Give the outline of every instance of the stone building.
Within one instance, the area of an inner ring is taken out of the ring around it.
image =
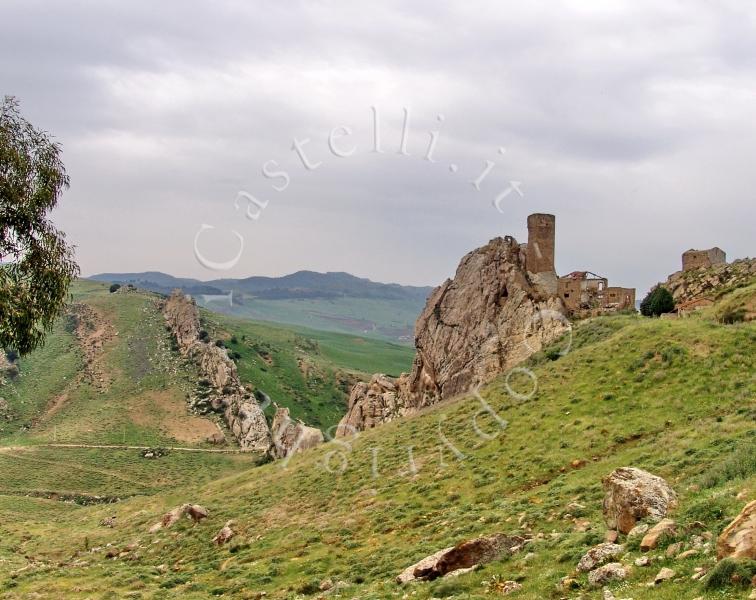
[[[567,309],[573,314],[598,314],[605,312],[635,308],[635,288],[609,287],[607,278],[588,271],[576,271],[559,278],[558,285],[558,295],[563,301]]]
[[[700,250],[690,249],[682,254],[682,269],[684,272],[700,268],[708,268],[717,265],[726,263],[726,255],[724,251],[717,247],[706,250]]]

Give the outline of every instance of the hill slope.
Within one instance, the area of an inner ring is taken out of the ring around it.
[[[432,288],[379,283],[340,272],[319,273],[308,271],[301,271],[282,277],[252,277],[241,279],[220,279],[203,282],[195,279],[178,278],[159,272],[129,273],[105,273],[92,276],[91,280],[132,285],[166,295],[177,288],[196,297],[200,304],[218,312],[260,320],[305,326],[322,330],[355,333],[406,343],[411,341],[414,322]],[[204,296],[222,295],[233,292],[233,300],[205,298]]]
[[[345,598],[495,598],[497,578],[518,580],[524,588],[511,597],[530,599],[570,597],[601,598],[601,590],[588,588],[585,574],[577,576],[578,592],[556,590],[561,578],[572,573],[580,556],[603,538],[601,478],[617,467],[635,465],[667,478],[681,498],[673,517],[684,526],[697,522],[715,536],[756,492],[756,414],[754,370],[755,324],[721,325],[712,318],[717,307],[687,319],[669,321],[627,316],[603,317],[579,324],[569,354],[559,357],[564,343],[533,357],[527,365],[535,379],[520,372],[500,378],[475,395],[435,406],[423,413],[307,452],[287,461],[252,467],[205,484],[188,479],[165,492],[132,498],[106,507],[78,507],[46,500],[0,496],[0,573],[5,573],[5,598],[20,598],[33,591],[38,597],[247,598],[296,598],[317,595],[321,580],[341,582],[336,593]],[[401,570],[432,553],[467,538],[501,531],[533,535],[528,551],[459,577],[399,588],[393,579]],[[665,558],[663,547],[652,567],[635,567],[627,582],[608,585],[621,598],[668,600],[683,598],[742,598],[747,594],[733,587],[712,591],[690,579],[695,567],[712,568],[712,555],[698,555],[679,560]],[[185,502],[198,502],[210,509],[210,518],[197,526],[185,521],[154,534],[147,531],[163,512]],[[229,518],[237,537],[219,549],[209,542]],[[677,577],[655,588],[645,586],[663,565],[675,569]],[[103,517],[117,516],[114,528],[98,526]],[[631,543],[626,565],[641,554]],[[77,474],[60,473],[61,483]],[[754,285],[738,294],[756,294]]]

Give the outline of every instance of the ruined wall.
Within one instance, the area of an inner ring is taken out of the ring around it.
[[[717,265],[726,263],[726,255],[724,251],[717,247],[706,250],[696,250],[692,249],[683,253],[682,258],[682,271],[688,271],[700,268],[708,268]]]
[[[611,287],[607,287],[604,292],[603,305],[605,307],[612,307],[621,310],[635,307],[635,296],[636,292],[635,288]]]

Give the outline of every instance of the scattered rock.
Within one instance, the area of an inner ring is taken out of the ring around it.
[[[634,527],[629,531],[627,535],[628,539],[632,539],[636,537],[640,537],[645,535],[650,528],[650,525],[645,523],[640,523]]]
[[[756,500],[747,504],[740,513],[721,533],[717,541],[717,558],[720,560],[724,558],[749,558],[756,561]]]
[[[102,519],[99,523],[99,525],[104,527],[113,528],[115,527],[117,517],[115,516],[110,516],[112,517],[107,517]]]
[[[589,584],[594,587],[599,587],[612,581],[623,580],[629,576],[630,570],[629,568],[620,563],[614,562],[616,563],[609,563],[600,567],[589,573],[588,578]]]
[[[231,529],[235,521],[229,520],[212,540],[215,545],[222,546],[235,536],[235,532]]]
[[[433,580],[460,569],[468,569],[477,565],[488,563],[505,553],[513,554],[521,549],[527,543],[528,539],[518,536],[511,536],[503,534],[496,534],[491,536],[476,538],[439,551],[404,570],[396,579],[397,583],[403,584],[413,580]]]
[[[329,590],[333,588],[334,586],[332,579],[328,578],[321,581],[319,586],[319,590],[324,592]]]
[[[656,548],[661,537],[667,535],[671,536],[676,534],[676,525],[674,520],[670,519],[663,519],[648,531],[641,541],[640,548],[644,552]]]
[[[634,562],[634,564],[639,567],[645,567],[650,565],[651,563],[651,559],[647,556],[637,558]]]
[[[677,543],[670,544],[667,548],[665,554],[666,558],[674,558],[678,556],[682,551],[684,547],[684,542],[675,542]]]
[[[150,534],[165,528],[169,528],[179,521],[182,516],[188,516],[193,522],[197,523],[207,517],[209,513],[204,507],[196,504],[185,504],[164,514],[161,520],[149,529]]]
[[[663,582],[675,578],[676,572],[666,567],[661,569],[654,579],[654,585],[658,585]]]
[[[677,506],[677,497],[675,493],[665,480],[641,469],[630,467],[623,467],[617,469],[602,481],[606,493],[603,504],[603,511],[605,522],[610,529],[615,529],[626,534],[630,532],[640,519],[649,519],[653,521],[659,521],[665,517],[669,509]]]
[[[603,564],[608,562],[624,553],[624,546],[611,543],[602,543],[589,550],[580,560],[577,566],[577,570],[581,572],[588,572]]]
[[[678,555],[677,555],[676,559],[679,560],[684,560],[693,556],[697,555],[699,553],[699,549],[694,548],[683,552]]]
[[[617,542],[619,535],[619,533],[615,530],[606,530],[604,539],[605,543],[609,543],[613,544]]]

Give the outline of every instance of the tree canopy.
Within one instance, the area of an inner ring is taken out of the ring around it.
[[[15,349],[24,355],[42,343],[44,337],[65,305],[70,284],[79,272],[73,253],[73,248],[66,243],[65,236],[49,221],[49,213],[57,204],[69,180],[60,156],[61,148],[46,132],[37,129],[20,114],[18,103],[14,97],[5,97],[0,108],[0,347]]]
[[[645,316],[658,316],[664,313],[668,313],[674,310],[675,306],[674,300],[672,295],[666,288],[659,286],[650,291],[641,303],[640,308],[641,313]]]

